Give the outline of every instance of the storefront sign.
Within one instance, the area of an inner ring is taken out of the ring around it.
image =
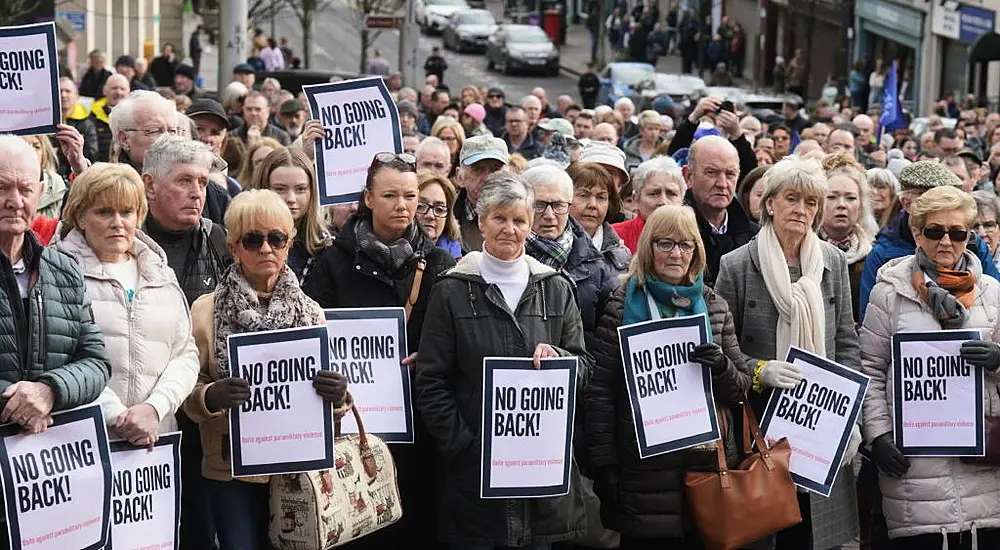
[[[959,39],[960,29],[960,20],[958,8],[959,4],[951,0],[936,0],[933,5],[931,16],[931,30],[934,34],[955,40]]]
[[[966,43],[973,43],[980,36],[987,33],[993,32],[995,27],[995,11],[969,6],[962,4],[959,10],[960,25],[959,28],[959,40]]]
[[[923,38],[923,27],[922,14],[917,11],[882,0],[858,0],[856,7],[857,18],[868,20],[912,37]]]

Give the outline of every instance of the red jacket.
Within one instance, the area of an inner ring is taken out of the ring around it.
[[[635,218],[627,221],[610,225],[612,228],[622,240],[624,244],[630,251],[634,255],[636,251],[639,237],[644,227],[645,221],[640,215]]]

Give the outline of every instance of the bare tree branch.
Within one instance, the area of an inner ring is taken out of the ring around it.
[[[0,0],[0,26],[6,26],[24,23],[21,18],[32,13],[38,6],[41,0]]]

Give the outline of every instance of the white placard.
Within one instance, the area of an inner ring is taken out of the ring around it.
[[[55,133],[62,116],[58,83],[59,77],[55,35],[55,25],[52,21],[38,24],[10,27],[0,27],[0,134],[34,135]]]
[[[180,448],[181,432],[160,435],[151,452],[147,446],[137,447],[123,441],[111,442],[113,468],[111,540],[105,550],[177,549],[178,541],[180,494]]]
[[[383,79],[377,76],[331,83],[302,86],[309,103],[312,118],[321,121],[326,135],[315,143],[316,151],[315,158],[319,203],[324,206],[358,201],[365,184],[368,169],[377,153],[399,153],[403,151],[398,112]]]

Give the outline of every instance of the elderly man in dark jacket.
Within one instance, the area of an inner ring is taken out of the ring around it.
[[[31,433],[43,432],[52,422],[51,413],[87,404],[98,398],[109,380],[111,369],[99,327],[94,322],[81,271],[72,260],[50,248],[44,248],[30,230],[40,198],[40,162],[33,148],[20,137],[0,134],[0,187],[4,200],[0,202],[0,282],[3,288],[0,301],[0,422],[18,424]]]

